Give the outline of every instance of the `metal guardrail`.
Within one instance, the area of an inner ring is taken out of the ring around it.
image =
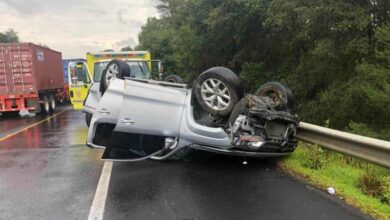
[[[325,148],[339,152],[344,154],[362,159],[385,167],[390,168],[390,142],[349,133],[327,128],[303,122],[300,122],[297,134],[297,137],[301,140],[320,145]]]

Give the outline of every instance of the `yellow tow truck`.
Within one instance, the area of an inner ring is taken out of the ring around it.
[[[68,67],[70,75],[69,79],[69,83],[70,99],[74,109],[83,109],[84,102],[88,94],[88,90],[93,82],[99,82],[103,71],[109,62],[113,59],[118,59],[127,61],[136,60],[146,62],[149,70],[149,72],[152,68],[152,64],[151,55],[149,51],[121,51],[119,52],[88,52],[86,55],[86,62],[82,62],[84,61],[70,63]],[[159,64],[160,65],[159,61],[156,60]]]

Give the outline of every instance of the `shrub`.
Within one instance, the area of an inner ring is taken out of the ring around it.
[[[326,163],[327,160],[326,159],[322,148],[316,145],[307,144],[309,145],[305,146],[307,147],[307,151],[305,153],[305,160],[301,161],[303,166],[308,168],[317,170],[323,168]]]
[[[373,168],[369,166],[367,166],[361,175],[358,180],[358,186],[362,191],[364,193],[368,195],[382,199],[383,199],[384,193],[384,182],[379,173]]]
[[[240,73],[240,77],[245,87],[246,92],[250,92],[248,93],[254,92],[263,84],[269,80],[270,80],[270,76],[267,74],[265,72],[263,63],[245,63],[242,68],[242,70]]]
[[[363,160],[356,159],[350,156],[344,155],[342,156],[344,163],[345,161],[345,164],[349,165],[354,167],[363,169],[366,165],[367,167],[367,162],[361,161]]]

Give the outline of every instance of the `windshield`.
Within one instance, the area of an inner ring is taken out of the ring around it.
[[[150,79],[150,72],[146,61],[137,61],[127,60],[129,61],[125,61],[129,66],[130,67],[130,71],[131,77],[137,78],[140,79]],[[100,82],[102,73],[105,68],[110,61],[105,61],[103,62],[98,62],[94,64],[94,81],[96,82]]]

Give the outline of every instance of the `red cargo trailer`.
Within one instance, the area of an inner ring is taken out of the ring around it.
[[[59,94],[63,93],[64,87],[64,79],[62,69],[62,58],[61,53],[47,48],[29,43],[0,43],[0,112],[16,112],[25,109],[36,113],[42,111],[46,113],[54,112],[56,104],[56,98],[60,98]]]

